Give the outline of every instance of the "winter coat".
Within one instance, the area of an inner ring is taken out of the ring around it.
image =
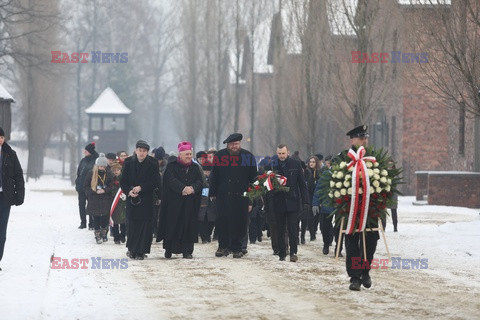
[[[5,141],[1,147],[1,169],[2,175],[1,177],[3,193],[9,204],[18,206],[23,204],[24,200],[25,192],[24,182],[23,171],[15,151],[14,151]]]
[[[105,170],[104,191],[106,192],[102,194],[97,194],[95,190],[94,192],[91,187],[91,181],[93,173],[93,170],[90,170],[87,174],[85,180],[85,185],[84,189],[88,201],[86,209],[86,214],[96,216],[102,216],[109,215],[112,202],[113,198],[112,194],[113,184],[113,174],[109,170]],[[99,176],[98,181],[98,185],[97,189],[102,186],[102,182]]]
[[[132,156],[130,160],[126,160],[123,167],[120,183],[123,193],[127,196],[126,207],[126,211],[127,219],[140,220],[146,220],[151,221],[153,214],[153,195],[155,188],[161,187],[161,179],[159,174],[158,161],[154,158],[148,155],[143,162],[139,162],[136,156]],[[133,198],[128,195],[129,193],[135,186],[140,186],[141,190],[137,198]]]
[[[308,194],[307,187],[303,171],[300,161],[288,157],[283,164],[279,160],[274,168],[275,172],[287,178],[287,182],[286,187],[290,187],[288,192],[274,192],[274,210],[277,212],[300,212],[302,204],[310,204],[310,200]]]
[[[162,239],[170,241],[180,241],[190,243],[194,243],[198,241],[198,214],[202,194],[203,184],[203,180],[199,164],[193,163],[186,168],[176,161],[168,164],[163,178],[163,187],[161,209],[160,211],[161,215],[159,228],[156,240],[157,242]],[[194,190],[193,194],[186,196],[182,196],[182,191],[187,186],[192,186]]]
[[[75,188],[77,192],[84,192],[85,180],[88,172],[93,169],[94,164],[95,166],[95,161],[98,156],[99,156],[97,152],[95,152],[89,156],[85,156],[80,162],[77,169],[77,177],[75,181]]]
[[[252,153],[241,148],[239,156],[231,156],[226,148],[217,152],[215,156],[219,163],[214,162],[210,178],[210,182],[209,197],[216,197],[217,203],[217,219],[225,219],[227,226],[227,230],[223,230],[233,239],[245,236],[247,228],[248,218],[248,208],[249,202],[248,198],[243,196],[243,193],[247,191],[249,184],[253,182],[257,176],[257,172],[256,161]]]

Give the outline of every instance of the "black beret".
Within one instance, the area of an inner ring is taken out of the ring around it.
[[[0,127],[0,136],[5,136],[5,134],[4,130]]]
[[[225,143],[223,144],[232,142],[241,141],[243,137],[243,135],[241,133],[232,133],[222,142]]]
[[[368,126],[364,125],[361,125],[349,131],[346,135],[351,137],[349,138],[362,137],[369,137],[369,136],[368,132],[367,134]]]
[[[147,151],[150,150],[150,147],[146,141],[142,140],[138,140],[136,143],[136,148],[143,148],[147,150]]]
[[[331,161],[332,159],[332,155],[329,155],[325,157],[325,161]]]
[[[161,160],[165,158],[166,154],[166,153],[163,147],[161,146],[157,148],[156,148],[154,152],[154,156],[157,160]]]
[[[323,155],[319,153],[315,155],[320,161],[324,159]]]

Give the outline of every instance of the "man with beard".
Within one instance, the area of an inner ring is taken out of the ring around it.
[[[218,230],[218,238],[219,244],[218,249],[215,254],[218,257],[226,256],[232,251],[234,259],[243,257],[241,239],[246,236],[247,231],[248,215],[252,208],[247,197],[242,196],[244,192],[247,191],[248,185],[254,181],[257,175],[256,161],[252,153],[246,150],[241,148],[241,141],[243,137],[241,133],[233,133],[222,142],[227,144],[227,148],[221,150],[217,152],[213,159],[213,167],[210,178],[210,184],[209,195],[213,201],[216,197],[217,207],[217,218],[216,227]]]
[[[146,141],[140,140],[136,144],[135,154],[129,161],[125,161],[120,183],[123,193],[127,195],[127,206],[126,204],[128,226],[127,235],[127,242],[128,254],[131,259],[143,260],[145,254],[150,253],[150,249],[152,240],[153,193],[156,187],[160,187],[160,180],[158,162],[152,157],[148,156],[149,146]]]

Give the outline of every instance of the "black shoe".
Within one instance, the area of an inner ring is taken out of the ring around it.
[[[164,253],[165,258],[170,259],[172,256],[172,252],[170,251],[165,251],[165,255]]]
[[[242,258],[244,254],[241,252],[234,252],[233,254],[233,258]]]
[[[82,223],[81,224],[78,228],[79,229],[85,229],[86,228],[86,224]]]
[[[184,252],[183,257],[185,259],[193,259],[193,258],[192,254],[185,254]]]
[[[351,279],[351,283],[349,287],[350,290],[355,291],[360,291],[361,286],[361,282],[360,279],[354,278],[356,279]]]
[[[372,284],[371,277],[370,278],[369,274],[363,274],[362,277],[362,283],[365,288],[370,288]]]
[[[397,228],[394,228],[394,232],[398,232]]]
[[[144,256],[142,255],[137,255],[135,258],[135,260],[144,260]]]
[[[202,240],[202,244],[205,244],[209,242],[206,240]]]
[[[126,241],[125,237],[121,237],[120,241],[122,242],[120,243],[125,243]]]
[[[280,256],[279,259],[279,261],[285,261],[285,256]]]
[[[298,260],[298,258],[296,254],[292,254],[294,255],[290,255],[290,262],[297,262]]]
[[[305,239],[301,239],[301,244],[305,244],[306,243]]]
[[[120,240],[114,240],[115,245],[116,244],[120,244]]]
[[[94,228],[89,226],[88,229],[89,230],[94,230]]]
[[[262,237],[261,236],[257,238],[258,243],[259,242],[262,242]]]
[[[220,249],[220,248],[216,251],[215,256],[217,257],[228,256],[230,253],[231,252],[227,249]]]
[[[328,255],[329,253],[329,246],[325,246],[324,244],[323,250],[324,251],[322,251],[324,255]]]
[[[127,256],[132,259],[135,259],[136,257],[135,253],[133,253],[129,251],[127,251]]]
[[[275,251],[274,250],[273,255],[277,255],[278,256],[279,255],[279,251],[277,251],[279,250]]]
[[[243,249],[241,250],[242,254],[242,255],[246,255],[248,252],[248,250],[247,249]]]
[[[316,236],[312,236],[310,239],[310,241],[315,241],[316,240]]]

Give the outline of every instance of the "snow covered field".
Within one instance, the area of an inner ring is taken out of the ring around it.
[[[154,242],[151,255],[144,261],[129,261],[126,269],[92,269],[92,256],[107,259],[126,259],[124,245],[115,245],[111,239],[102,245],[95,244],[92,231],[77,229],[79,222],[76,194],[68,181],[43,176],[41,180],[28,182],[25,205],[12,207],[5,251],[0,274],[0,319],[270,319],[347,319],[352,317],[410,319],[418,318],[457,319],[478,319],[480,312],[480,279],[478,269],[480,262],[480,210],[441,206],[412,206],[413,197],[401,197],[399,207],[399,232],[395,234],[390,220],[387,227],[387,240],[392,256],[407,259],[428,259],[428,269],[392,269],[390,261],[388,269],[371,270],[373,287],[356,292],[349,291],[343,257],[336,263],[332,251],[328,256],[323,256],[321,236],[311,243],[299,246],[298,263],[280,262],[272,253],[269,240],[249,246],[249,252],[243,259],[215,258],[216,243],[195,245],[194,259],[164,259],[162,246]],[[89,259],[88,269],[50,269],[51,256],[67,259]],[[376,258],[387,258],[383,238],[379,240]]]

